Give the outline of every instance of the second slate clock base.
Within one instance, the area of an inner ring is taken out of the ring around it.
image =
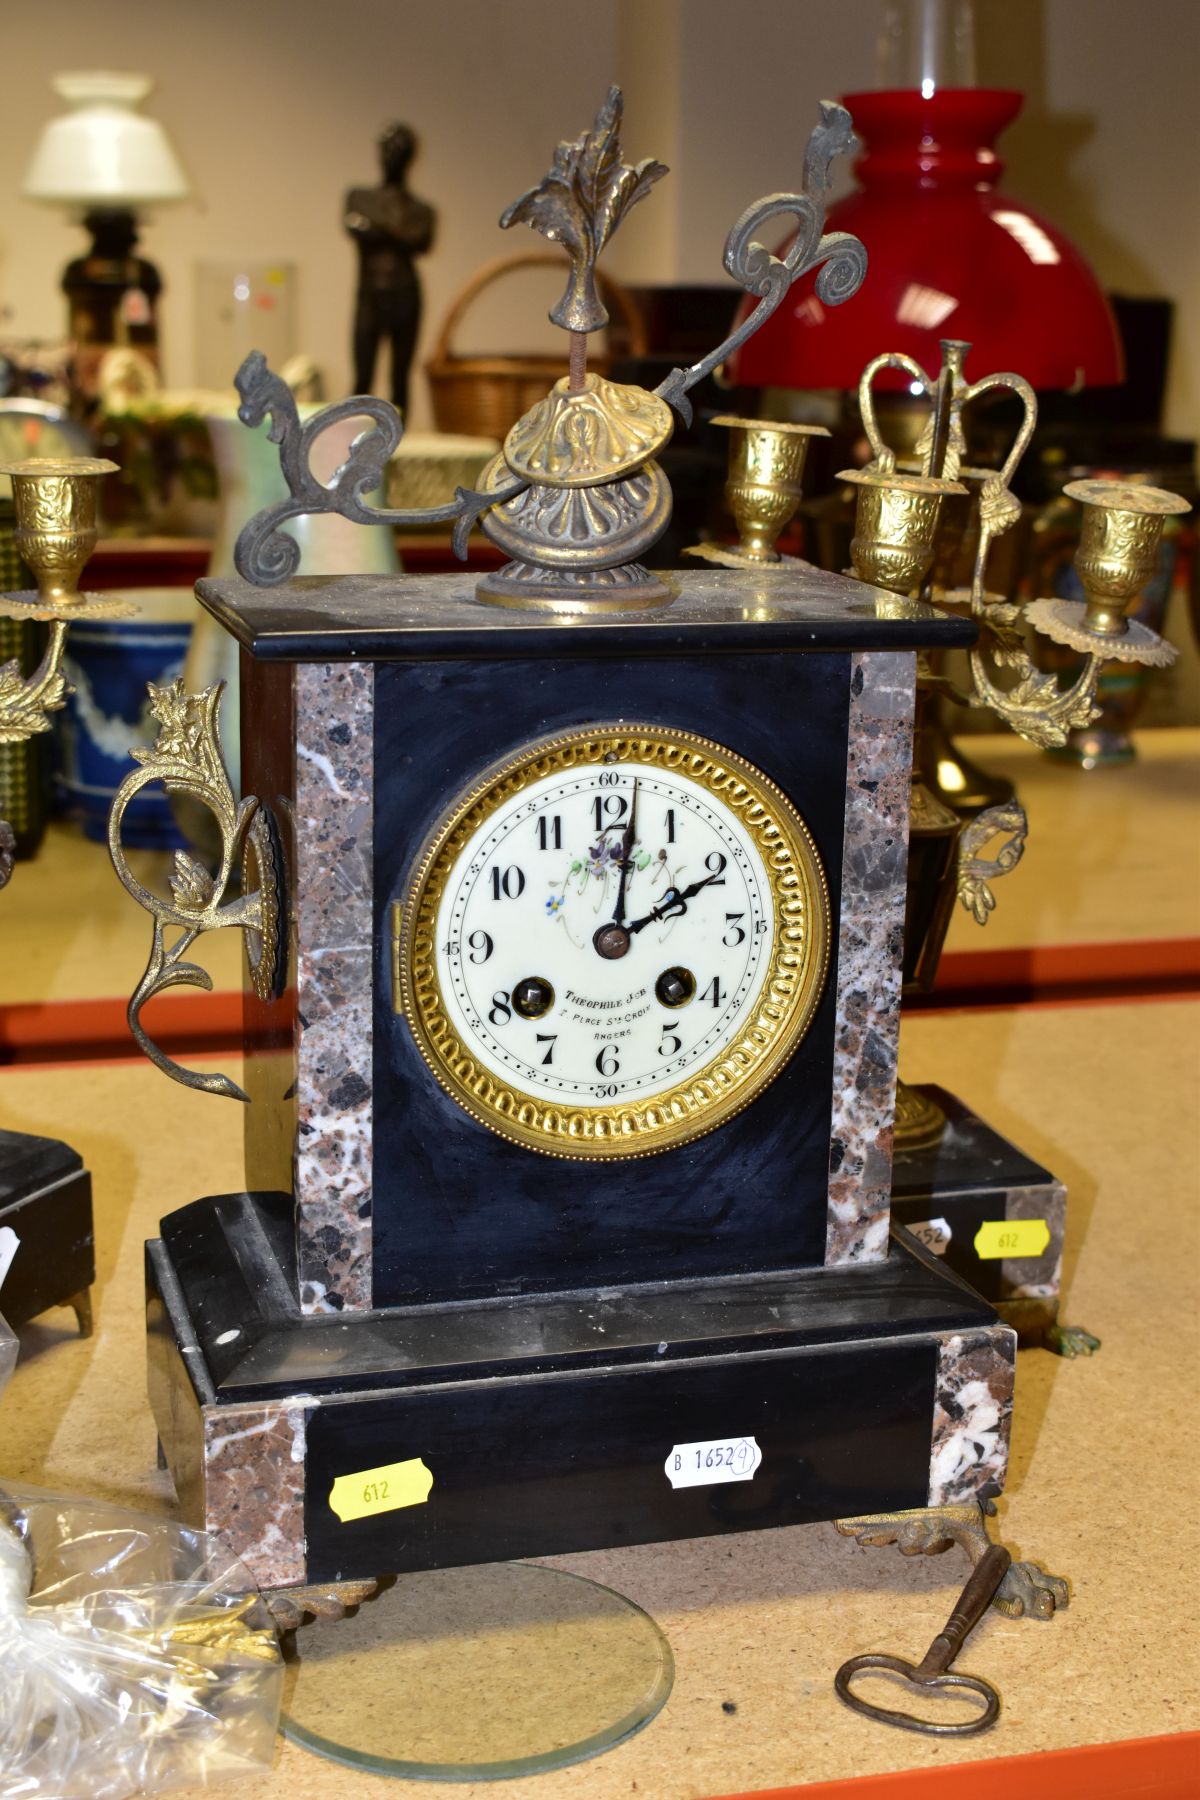
[[[10,1227],[18,1242],[0,1293],[0,1311],[11,1325],[18,1326],[57,1305],[74,1309],[81,1337],[92,1334],[91,1292],[95,1271],[91,1178],[78,1153],[62,1141],[0,1130],[0,1227]]]
[[[302,1315],[286,1270],[289,1203],[283,1195],[234,1195],[200,1201],[165,1220],[162,1237],[147,1248],[150,1386],[157,1426],[186,1517],[220,1534],[264,1587],[275,1588],[703,1535],[961,1501],[1003,1486],[1016,1342],[988,1305],[934,1259],[895,1243],[886,1262],[846,1270],[798,1271],[335,1315]],[[338,1480],[418,1460],[433,1479],[423,1500],[343,1520],[329,1503]],[[752,1478],[674,1487],[664,1466],[677,1447],[749,1439],[763,1456]]]
[[[952,1269],[988,1300],[1017,1332],[1021,1345],[1040,1345],[1053,1336],[1058,1316],[1067,1194],[1065,1185],[947,1090],[928,1084],[915,1090],[930,1097],[946,1114],[947,1125],[937,1144],[912,1150],[898,1144],[893,1157],[892,1219],[912,1231]],[[1005,1225],[1034,1227],[1033,1243],[1042,1246],[1024,1254],[994,1254],[1001,1246],[979,1236],[982,1227],[992,1227],[992,1236]],[[980,1247],[993,1253],[981,1257]]]

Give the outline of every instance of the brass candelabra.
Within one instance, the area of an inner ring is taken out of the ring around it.
[[[1112,658],[1165,666],[1175,659],[1173,647],[1126,613],[1153,571],[1166,517],[1189,510],[1187,502],[1172,493],[1133,484],[1081,480],[1064,491],[1085,506],[1084,530],[1075,562],[1086,600],[1037,599],[1022,608],[988,592],[986,578],[991,545],[1019,518],[1020,507],[1009,485],[1037,424],[1036,395],[1020,375],[999,372],[969,384],[963,371],[968,344],[946,339],[939,376],[933,380],[910,357],[889,353],[875,358],[864,371],[859,390],[860,411],[874,457],[865,469],[840,476],[860,488],[851,556],[857,577],[909,596],[927,582],[938,551],[939,512],[949,493],[978,495],[971,587],[933,592],[943,602],[965,606],[980,625],[980,642],[970,653],[971,688],[965,694],[923,662],[919,666],[904,976],[908,991],[931,987],[956,897],[981,925],[996,905],[990,884],[1020,862],[1028,827],[1023,809],[1015,799],[988,807],[966,821],[923,778],[922,735],[931,728],[934,695],[985,706],[1020,736],[1044,748],[1063,744],[1071,728],[1089,723],[1097,715],[1096,690],[1102,666]],[[884,368],[900,368],[931,401],[930,418],[916,446],[921,473],[903,474],[879,432],[874,405],[873,382]],[[1023,419],[999,471],[964,470],[963,410],[971,399],[1004,388],[1021,400]],[[897,1085],[896,1142],[913,1150],[937,1141],[946,1121],[939,1107],[901,1082]],[[1066,690],[1035,667],[1019,629],[1022,615],[1036,630],[1085,654],[1085,667]],[[1004,841],[991,858],[982,852],[998,836]]]
[[[37,593],[0,594],[0,616],[49,622],[46,647],[37,668],[25,678],[16,659],[0,665],[0,743],[19,743],[50,728],[50,714],[63,706],[70,690],[62,671],[68,623],[83,617],[128,615],[136,610],[130,603],[81,594],[77,583],[97,540],[97,499],[101,476],[116,469],[114,462],[95,458],[26,459],[0,464],[0,473],[11,477],[17,522],[14,534],[19,552],[35,575]],[[12,833],[0,820],[0,886],[8,880],[12,866]]]

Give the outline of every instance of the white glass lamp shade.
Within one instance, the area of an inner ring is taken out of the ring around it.
[[[89,72],[56,75],[51,82],[56,93],[70,104],[71,111],[45,125],[26,176],[23,191],[32,200],[92,208],[129,208],[184,199],[189,191],[188,180],[162,125],[134,110],[152,89],[153,81],[145,75]]]

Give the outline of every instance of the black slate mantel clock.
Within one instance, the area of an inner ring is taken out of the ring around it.
[[[247,1102],[245,1193],[199,1199],[166,1217],[147,1257],[152,1402],[165,1455],[188,1513],[224,1535],[265,1587],[287,1591],[432,1567],[911,1509],[948,1508],[932,1536],[980,1534],[978,1506],[1004,1482],[1015,1337],[962,1281],[889,1229],[890,1167],[916,652],[969,641],[973,627],[921,603],[805,566],[651,574],[635,560],[666,524],[670,495],[654,457],[692,385],[730,346],[647,395],[586,372],[586,333],[603,321],[590,279],[596,247],[662,168],[620,163],[615,93],[587,136],[560,151],[552,177],[510,210],[567,241],[575,262],[557,318],[571,333],[571,374],[517,426],[473,493],[437,515],[481,524],[512,560],[477,587],[468,577],[300,579],[283,518],[328,506],[360,520],[400,425],[381,401],[347,401],[301,428],[286,388],[253,356],[238,376],[245,422],[271,421],[292,499],[249,523],[238,548],[242,579],[202,582],[199,597],[242,648],[242,802],[233,799],[215,742],[216,694],[154,693],[161,737],[117,797],[111,835],[119,873],[156,916],[152,959],[130,1007],[135,1033],[168,1074]],[[797,274],[816,265],[827,304],[853,293],[863,272],[861,245],[820,234],[829,159],[850,140],[846,114],[828,107],[807,151],[805,191],[751,208],[731,234],[726,265],[771,311]],[[201,973],[183,960],[199,932],[229,923],[246,932],[246,1085],[178,1069],[147,1038],[139,1012],[147,996]],[[120,849],[120,818],[130,793],[155,778],[202,796],[220,821],[226,851],[215,880],[184,859],[169,903],[137,888]],[[308,473],[312,437],[347,410],[372,422],[330,489]],[[751,232],[780,209],[802,226],[786,264],[767,256]],[[1047,1602],[1018,1570],[1006,1588],[1014,1610]],[[225,897],[240,854],[241,897]]]

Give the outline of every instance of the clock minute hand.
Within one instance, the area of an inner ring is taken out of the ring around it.
[[[631,856],[636,833],[636,821],[638,797],[638,782],[635,777],[629,821],[622,838],[621,851],[621,872],[613,919],[613,923],[620,924],[624,923],[626,886],[631,863]]]
[[[687,911],[687,902],[718,877],[715,873],[691,884],[682,891],[672,886],[665,891],[662,903],[640,919],[627,925],[625,929],[632,936],[649,924],[670,917],[679,917]]]

